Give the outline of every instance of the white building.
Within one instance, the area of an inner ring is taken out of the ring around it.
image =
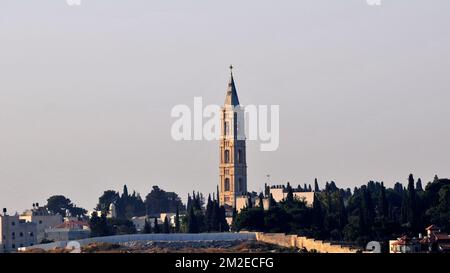
[[[107,211],[105,212],[101,210],[96,210],[88,211],[88,217],[91,218],[92,218],[93,214],[96,213],[98,217],[101,217],[103,213],[106,213],[106,217],[109,218],[117,218],[117,209],[115,204],[113,203],[111,203]]]
[[[145,222],[148,221],[149,225],[150,224],[152,228],[154,224],[154,218],[150,218],[147,216],[142,216],[138,217],[132,217],[131,221],[132,221],[134,226],[135,226],[137,232],[141,232],[143,231],[145,226]]]
[[[314,192],[306,192],[296,191],[296,189],[293,189],[293,194],[294,198],[301,201],[305,201],[308,207],[312,207],[314,202],[315,194]],[[272,186],[270,189],[270,195],[271,193],[273,199],[277,202],[279,202],[283,200],[287,197],[288,192],[287,192],[285,187],[281,186]]]
[[[37,239],[36,235],[37,231],[37,224],[30,222],[26,222],[25,220],[21,220],[18,215],[10,216],[6,214],[6,209],[3,210],[3,215],[0,215],[0,253],[7,252],[15,252],[18,248],[23,247],[33,246],[37,243]]]
[[[157,220],[158,225],[162,225],[167,217],[169,224],[173,227],[175,227],[176,219],[176,213],[160,213],[158,216],[158,214],[150,216],[145,216],[133,217],[131,220],[133,223],[135,227],[137,232],[142,232],[144,228],[146,220],[150,225],[152,229],[153,228],[154,228],[155,217]],[[180,215],[180,220],[181,222],[181,218],[185,215]]]
[[[33,209],[25,211],[19,218],[24,221],[31,223],[35,223],[37,227],[37,233],[36,235],[38,243],[42,242],[43,239],[45,239],[45,230],[59,225],[63,222],[63,217],[59,214],[53,214],[49,213],[47,209],[43,207],[34,206]]]
[[[46,239],[53,241],[64,241],[77,240],[84,239],[89,237],[91,232],[89,226],[88,222],[78,221],[67,221],[53,228],[45,229],[45,235]]]

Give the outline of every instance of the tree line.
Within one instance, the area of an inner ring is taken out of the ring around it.
[[[314,201],[311,208],[305,202],[294,198],[293,190],[289,183],[286,187],[287,197],[281,202],[277,203],[272,200],[270,210],[264,211],[261,207],[244,209],[237,215],[232,228],[236,230],[247,230],[271,232],[281,232],[297,234],[314,238],[336,241],[344,241],[362,245],[372,240],[384,241],[404,235],[416,236],[423,231],[430,224],[438,225],[443,231],[450,231],[450,180],[436,177],[423,188],[421,179],[415,180],[411,173],[406,187],[397,182],[393,188],[386,188],[384,183],[371,181],[360,187],[355,187],[353,192],[349,189],[339,189],[334,182],[327,182],[323,191],[319,189],[316,180]]]

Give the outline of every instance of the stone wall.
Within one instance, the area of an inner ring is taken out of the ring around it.
[[[221,233],[210,233],[188,234],[183,233],[161,234],[144,234],[122,235],[99,237],[76,240],[81,246],[85,246],[91,243],[99,242],[106,243],[115,243],[138,242],[154,241],[155,242],[178,242],[201,241],[224,241],[247,240],[255,240],[256,236],[254,232],[238,233],[225,232]],[[40,249],[49,250],[57,248],[65,248],[70,241],[60,241],[52,243],[36,245],[19,249],[22,251],[33,249]]]
[[[295,235],[288,235],[281,233],[266,233],[256,232],[256,240],[264,242],[279,245],[285,247],[295,248],[302,249],[304,248],[309,251],[316,251],[320,253],[357,253],[358,249],[347,247],[349,246],[343,246],[309,238]]]

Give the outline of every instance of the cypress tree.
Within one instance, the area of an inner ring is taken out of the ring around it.
[[[287,203],[292,203],[294,201],[293,190],[289,182],[288,181],[286,188],[287,194],[286,199]]]
[[[383,228],[385,227],[387,218],[388,218],[388,205],[386,197],[386,190],[383,183],[381,183],[381,187],[378,204],[378,212],[380,221]]]
[[[145,223],[142,233],[147,234],[153,233],[152,232],[152,231],[150,223],[146,220],[145,219]]]
[[[416,183],[416,190],[420,192],[423,192],[423,188],[421,179],[419,178]]]
[[[163,233],[167,233],[166,234],[170,233],[170,226],[169,221],[167,217],[165,217],[163,224]]]
[[[270,188],[267,184],[266,182],[264,188],[265,189],[264,193],[267,198],[270,194]]]
[[[314,187],[314,191],[316,192],[320,192],[320,188],[319,187],[317,178],[315,178]]]
[[[259,207],[262,209],[264,209],[264,203],[263,205],[264,196],[262,192],[259,194]]]
[[[379,205],[379,214],[383,219],[384,220],[388,215],[388,205],[386,197],[386,189],[383,183],[381,183],[381,189],[379,201],[378,207]]]
[[[123,192],[122,197],[126,197],[125,198],[129,197],[127,186],[128,185],[124,185],[123,188]]]
[[[189,193],[188,192],[187,205],[186,207],[187,211],[189,211],[192,205],[192,199]]]
[[[315,195],[315,197],[313,201],[313,213],[314,211],[312,218],[313,224],[317,229],[321,231],[323,228],[324,217],[323,213],[322,204],[319,199],[317,195]]]
[[[338,193],[338,206],[337,204],[338,209],[339,219],[339,224],[340,230],[341,232],[346,225],[347,225],[348,221],[347,212],[345,206],[343,195],[343,191],[341,189]]]
[[[247,208],[252,208],[253,206],[252,199],[250,195],[248,195],[247,198],[248,201],[247,202],[248,206],[247,204]]]
[[[219,203],[217,202],[219,218],[219,230],[220,232],[224,232],[229,231],[230,228],[226,219],[226,212],[224,207],[222,206],[219,207]]]
[[[410,224],[412,231],[417,231],[417,207],[416,192],[414,186],[414,179],[412,174],[411,173],[408,179],[408,214],[407,212],[408,217],[408,221]]]
[[[277,203],[274,199],[272,194],[270,194],[269,198],[270,202],[269,200],[269,205],[271,208],[276,206],[277,204]]]
[[[217,184],[216,193],[216,198],[215,198],[219,203],[220,198],[219,191],[219,187]]]
[[[160,233],[160,230],[156,216],[154,219],[154,226],[153,231],[156,235],[156,233]]]
[[[216,215],[214,214],[216,214],[214,206],[215,206],[215,200],[214,203],[211,199],[211,197],[209,194],[206,207],[205,218],[205,227],[207,231],[214,231],[215,229],[215,224],[216,218],[215,220]]]
[[[188,224],[187,231],[189,233],[197,233],[199,232],[198,228],[197,219],[194,210],[193,206],[192,205],[188,213],[187,226]]]
[[[91,230],[91,235],[92,237],[96,237],[101,236],[100,220],[100,219],[98,216],[97,212],[94,212],[91,217],[89,221],[89,225]]]
[[[405,189],[404,188],[402,192],[401,211],[401,224],[406,224],[408,221],[408,197]]]
[[[175,224],[175,232],[178,233],[180,232],[180,225],[181,227],[180,222],[179,208],[178,204],[176,208]]]

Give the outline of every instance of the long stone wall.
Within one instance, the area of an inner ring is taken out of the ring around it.
[[[295,248],[302,249],[304,248],[309,251],[316,251],[320,253],[357,253],[358,249],[347,247],[349,246],[343,246],[309,238],[295,235],[288,235],[281,233],[268,233],[256,232],[256,240],[264,242],[279,245],[285,247]]]
[[[225,241],[248,240],[256,240],[256,234],[252,232],[244,233],[210,233],[188,234],[181,233],[165,234],[144,234],[122,235],[99,237],[84,239],[80,240],[76,240],[81,246],[85,246],[91,243],[97,242],[108,243],[120,243],[146,241],[165,242],[170,242],[209,241]],[[65,248],[70,241],[60,241],[52,243],[36,245],[29,247],[21,248],[18,250],[23,251],[33,249],[38,249],[49,250],[57,248]]]
[[[94,242],[115,243],[119,243],[145,241],[165,242],[172,241],[219,241],[242,240],[254,240],[277,245],[284,247],[302,249],[304,248],[309,251],[316,251],[320,253],[355,253],[359,250],[345,246],[337,245],[322,241],[295,235],[288,235],[281,233],[244,232],[240,233],[211,233],[189,234],[145,234],[123,235],[101,237],[84,239],[76,241],[82,246],[84,246]],[[61,241],[47,244],[36,245],[31,247],[22,248],[19,250],[40,249],[49,250],[57,248],[65,248],[70,241]]]

